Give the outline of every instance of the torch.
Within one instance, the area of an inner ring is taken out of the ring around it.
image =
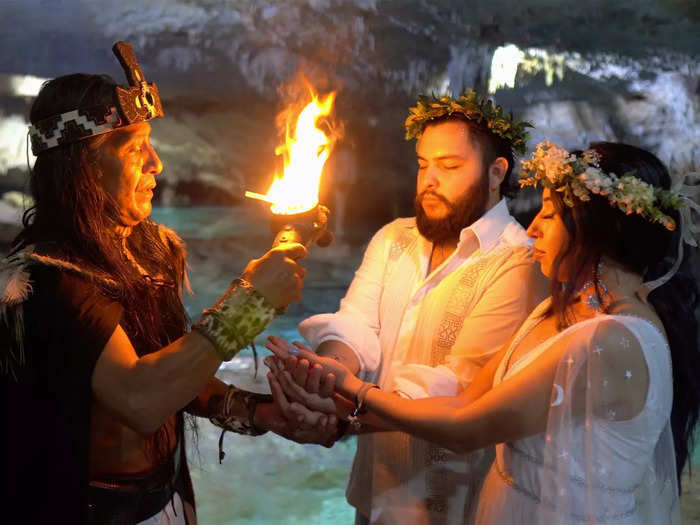
[[[328,208],[320,204],[318,194],[323,167],[329,155],[333,140],[321,129],[317,126],[318,120],[330,114],[335,97],[335,91],[320,99],[312,92],[312,101],[306,105],[300,113],[294,126],[287,123],[285,143],[276,148],[275,154],[284,156],[284,175],[276,176],[266,195],[247,191],[244,196],[270,203],[271,218],[270,225],[271,232],[275,235],[273,247],[290,242],[297,242],[307,246],[315,242],[320,246],[329,246],[333,239],[332,233],[327,230]]]

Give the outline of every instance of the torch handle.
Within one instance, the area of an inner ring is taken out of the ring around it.
[[[315,242],[321,246],[326,246],[330,245],[333,239],[332,233],[326,229],[329,210],[324,206],[319,204],[318,206],[311,210],[302,214],[294,215],[274,215],[271,224],[271,231],[276,232],[272,246],[273,248],[286,243],[299,243],[307,247]]]
[[[276,235],[272,244],[272,248],[274,248],[287,243],[298,243],[306,245],[306,243],[301,233],[298,228],[291,224],[286,224],[282,228]],[[288,307],[284,306],[276,309],[276,315],[282,315],[286,313]]]
[[[282,228],[276,235],[273,242],[272,246],[273,248],[287,243],[295,243],[306,244],[306,243],[300,231],[293,225],[289,224],[282,227]]]

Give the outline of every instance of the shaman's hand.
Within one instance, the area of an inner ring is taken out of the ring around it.
[[[306,248],[300,244],[293,243],[279,246],[270,250],[260,258],[250,261],[244,270],[241,277],[252,284],[255,289],[266,298],[274,308],[283,308],[292,302],[300,299],[303,286],[303,280],[306,270],[297,261],[305,257],[307,253]]]
[[[335,443],[339,435],[337,423],[338,421],[335,415],[312,411],[298,403],[289,401],[272,373],[268,375],[274,403],[259,406],[258,411],[263,408],[262,412],[256,414],[256,420],[264,419],[275,424],[268,426],[272,431],[286,438],[299,443],[312,443],[330,447]]]

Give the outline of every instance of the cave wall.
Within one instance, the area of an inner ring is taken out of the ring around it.
[[[116,39],[131,41],[149,78],[158,81],[167,117],[154,123],[154,142],[166,165],[156,197],[163,205],[234,204],[240,201],[243,189],[264,190],[279,162],[272,153],[279,140],[274,118],[290,98],[289,81],[303,71],[319,91],[338,90],[336,117],[345,124],[344,148],[354,156],[356,175],[344,190],[350,197],[348,217],[368,217],[377,224],[398,215],[410,214],[415,172],[412,144],[404,142],[402,123],[417,94],[472,87],[486,94],[494,50],[508,43],[516,44],[528,58],[518,68],[513,87],[502,87],[492,95],[496,101],[534,123],[531,146],[545,137],[570,148],[579,148],[594,140],[619,140],[651,149],[678,174],[699,167],[700,133],[697,122],[700,85],[698,14],[691,1],[671,0],[642,4],[632,1],[555,2],[540,0],[525,4],[503,0],[463,2],[452,1],[310,0],[179,0],[123,1],[66,0],[50,5],[44,0],[8,1],[0,25],[0,79],[24,73],[47,78],[77,70],[106,72],[121,80],[122,74],[109,49]],[[15,97],[0,81],[0,170],[6,174],[2,188],[15,186],[23,170],[16,125],[31,97]],[[332,176],[329,172],[324,193],[333,199]]]

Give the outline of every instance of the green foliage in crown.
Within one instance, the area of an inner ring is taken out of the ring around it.
[[[560,193],[565,204],[571,207],[575,206],[575,198],[583,202],[590,201],[592,193],[606,198],[610,204],[628,215],[636,213],[655,223],[659,223],[671,231],[676,228],[675,222],[664,210],[682,208],[686,203],[679,193],[653,186],[634,176],[634,170],[619,176],[613,173],[605,173],[599,166],[600,156],[594,149],[585,150],[580,156],[573,155],[563,148],[547,141],[539,143],[529,159],[522,161],[520,185],[537,187],[538,183],[549,189]]]
[[[420,96],[415,107],[410,108],[410,114],[405,121],[406,133],[406,140],[420,137],[428,123],[435,119],[457,113],[463,115],[468,119],[487,128],[493,133],[509,142],[513,150],[523,155],[527,150],[527,142],[529,135],[525,128],[534,126],[529,122],[515,120],[511,112],[504,116],[501,105],[494,105],[491,100],[479,97],[472,89],[468,89],[457,100],[448,95],[436,96]]]

